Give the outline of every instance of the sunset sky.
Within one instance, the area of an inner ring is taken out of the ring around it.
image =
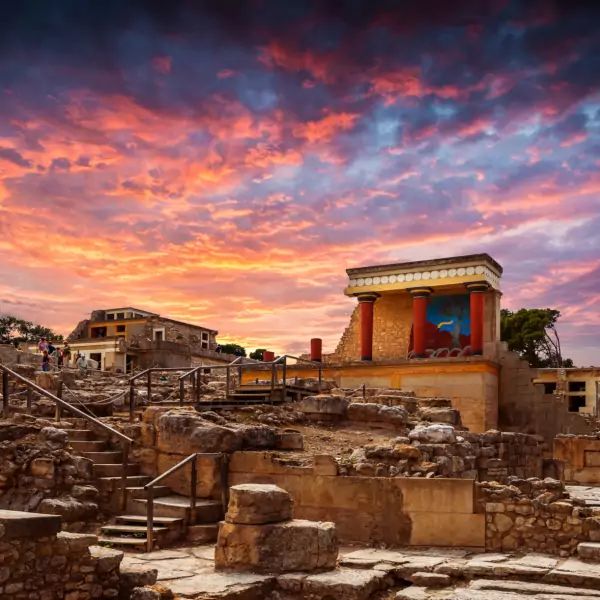
[[[32,319],[67,333],[93,309],[131,305],[220,330],[221,340],[293,352],[307,351],[310,337],[323,337],[325,350],[334,350],[355,302],[342,295],[347,267],[487,251],[504,266],[504,307],[557,307],[563,314],[559,327],[566,355],[583,365],[600,364],[600,15],[585,3],[544,1],[402,2],[261,1],[233,2],[71,2],[14,2],[11,9],[0,8],[0,311]]]

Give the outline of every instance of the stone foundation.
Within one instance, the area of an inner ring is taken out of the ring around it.
[[[52,600],[59,598],[66,600],[117,599],[119,592],[119,566],[124,553],[120,551],[91,545],[97,542],[96,536],[91,535],[60,532],[60,517],[0,510],[0,554],[2,558],[0,565],[0,598],[9,598],[13,600]]]

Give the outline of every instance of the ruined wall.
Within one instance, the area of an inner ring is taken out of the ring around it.
[[[507,486],[493,482],[477,484],[477,502],[481,511],[486,512],[486,549],[490,551],[530,551],[568,556],[576,553],[579,542],[596,541],[600,538],[600,520],[596,514],[597,509],[584,506],[569,497],[562,482],[550,479],[513,479]]]
[[[250,483],[273,483],[288,491],[294,499],[294,518],[335,522],[341,542],[384,543],[392,545],[484,547],[485,519],[484,514],[475,514],[473,480],[337,476],[337,463],[329,456],[314,456],[314,466],[307,467],[288,464],[271,453],[261,452],[235,452],[230,459],[229,484]]]
[[[558,435],[553,442],[553,458],[562,461],[564,466],[564,480],[569,483],[590,484],[600,484],[600,438],[597,434],[576,436],[570,435]]]
[[[398,294],[396,295],[385,295],[377,299],[374,305],[373,348],[373,360],[405,359],[408,353],[412,320],[412,298],[407,294]],[[357,305],[352,314],[349,326],[343,334],[335,353],[335,361],[348,362],[360,360],[360,333],[359,310]]]
[[[460,411],[462,422],[470,431],[481,432],[498,428],[497,408],[498,404],[498,369],[496,364],[483,359],[470,358],[466,359],[427,359],[387,365],[358,364],[350,365],[324,365],[323,378],[334,380],[338,386],[346,388],[357,388],[361,386],[410,390],[423,397],[439,397],[450,398],[452,407]],[[315,376],[314,368],[290,367],[287,372],[287,378]],[[254,378],[251,373],[244,373],[243,380],[249,382]]]
[[[92,598],[117,598],[119,593],[119,566],[124,554],[120,551],[95,546],[98,540],[95,535],[60,532],[60,518],[41,514],[0,510],[0,554],[2,558],[0,565],[0,597],[15,600],[52,600],[58,598],[70,600],[88,600]]]
[[[593,428],[583,415],[569,411],[567,398],[551,395],[544,395],[543,385],[534,385],[533,380],[537,375],[537,370],[530,368],[527,362],[519,358],[516,353],[508,351],[505,343],[497,344],[496,359],[500,364],[500,390],[498,408],[498,424],[500,429],[542,435],[550,446],[554,437],[559,434],[592,434]]]

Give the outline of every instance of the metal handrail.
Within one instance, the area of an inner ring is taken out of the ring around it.
[[[134,422],[135,402],[135,382],[145,375],[147,378],[146,384],[147,388],[148,401],[150,402],[152,391],[152,373],[157,372],[173,372],[184,371],[188,368],[178,367],[151,367],[129,378],[128,382],[130,387],[129,396],[129,416],[130,422]]]
[[[15,379],[26,385],[28,389],[34,391],[40,395],[52,400],[56,406],[56,420],[60,422],[61,412],[62,408],[89,422],[119,439],[121,443],[122,453],[122,469],[121,473],[122,493],[122,506],[125,510],[127,495],[127,471],[128,459],[130,447],[133,443],[133,439],[129,437],[92,416],[87,414],[74,406],[48,391],[2,364],[0,364],[0,371],[2,371],[3,417],[8,417],[9,409],[9,375]],[[27,404],[29,408],[31,405],[31,397],[28,393]],[[62,382],[60,384],[62,388]]]
[[[143,486],[147,493],[146,512],[147,520],[146,543],[148,552],[152,551],[154,544],[154,499],[155,485],[185,466],[186,464],[191,463],[190,491],[190,522],[195,522],[196,499],[197,477],[197,461],[198,457],[211,458],[221,458],[221,490],[223,509],[226,510],[227,500],[227,468],[226,455],[222,453],[193,453],[158,476],[148,483]]]
[[[132,444],[134,439],[132,439],[94,417],[85,413],[48,391],[2,364],[0,364],[0,371],[9,375],[23,383],[28,387],[39,394],[46,397],[59,406],[75,414],[79,417],[87,420],[122,440]],[[7,417],[8,401],[8,394],[3,395],[3,413]]]

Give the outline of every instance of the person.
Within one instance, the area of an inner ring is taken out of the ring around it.
[[[45,337],[41,337],[41,338],[38,344],[38,348],[39,352],[43,353],[48,350],[48,345],[47,341]]]
[[[47,345],[47,350],[49,355],[51,356],[55,353],[56,349],[56,347],[51,343],[53,342],[48,342]]]
[[[87,361],[84,355],[79,353],[76,363],[77,366],[82,373],[86,371],[87,367]]]
[[[58,369],[63,369],[64,357],[62,349],[58,348],[57,350],[56,348],[57,363]]]
[[[215,350],[217,353],[221,353],[222,349],[220,344],[217,344],[215,348]]]
[[[62,350],[63,360],[63,364],[64,364],[68,367],[71,361],[71,357],[72,355],[71,350],[69,345],[66,341],[65,343]]]
[[[47,350],[44,350],[42,354],[42,371],[46,372],[50,370],[50,362],[49,355]]]

